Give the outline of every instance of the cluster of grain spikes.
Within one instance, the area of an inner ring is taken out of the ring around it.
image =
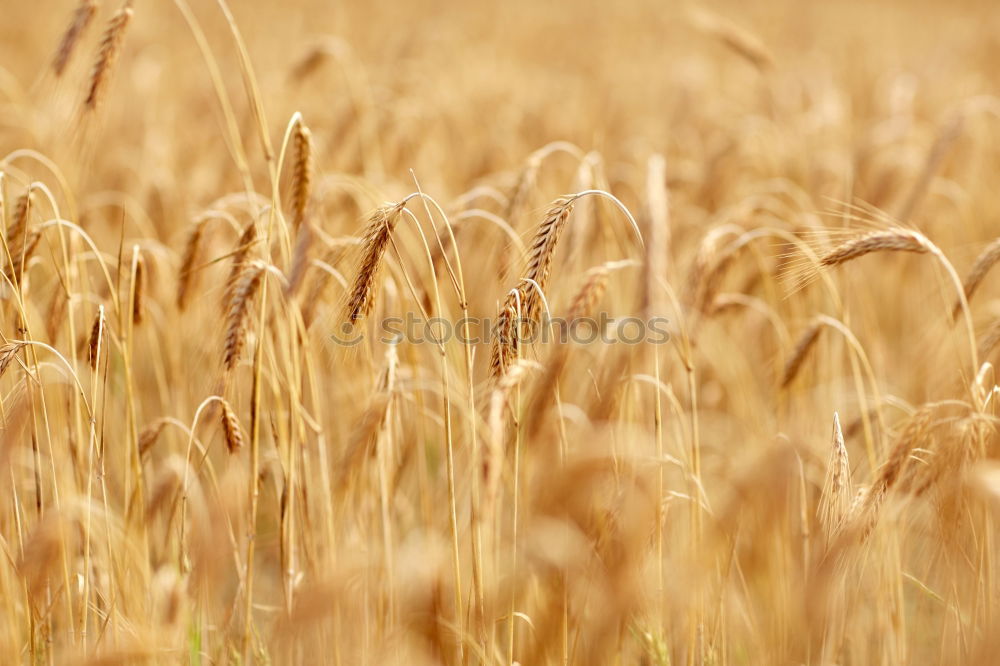
[[[523,328],[532,325],[546,326],[548,315],[544,318],[540,316],[556,248],[574,205],[582,196],[593,195],[605,197],[617,206],[625,216],[640,246],[644,246],[642,234],[634,218],[625,206],[614,196],[601,190],[588,190],[559,197],[552,202],[529,247],[523,276],[515,288],[509,291],[498,311],[496,332],[494,333],[491,360],[492,374],[495,380],[503,375],[517,356],[519,340]]]

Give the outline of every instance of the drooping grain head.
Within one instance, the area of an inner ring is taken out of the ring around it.
[[[235,287],[229,304],[226,321],[226,331],[223,356],[224,366],[227,371],[232,371],[238,362],[245,343],[248,330],[250,307],[253,300],[260,288],[266,271],[266,266],[261,262],[253,262],[246,269]]]
[[[8,342],[0,347],[0,379],[5,374],[9,366],[14,361],[19,351],[27,344],[19,341],[17,342]]]
[[[145,427],[139,432],[137,440],[137,446],[140,457],[144,458],[156,443],[169,421],[168,419],[163,418],[159,418]]]
[[[518,306],[522,301],[520,290],[512,290],[498,310],[497,321],[492,333],[491,362],[491,376],[496,381],[502,378],[518,357],[520,341],[519,312]]]
[[[824,267],[832,267],[855,259],[873,252],[890,251],[900,251],[916,253],[925,253],[931,250],[929,243],[923,235],[911,230],[897,227],[890,230],[871,232],[845,242],[839,245],[821,257],[820,265]]]
[[[588,270],[583,283],[575,295],[570,306],[567,317],[569,322],[591,315],[606,291],[610,271],[606,265],[599,265]]]
[[[186,308],[196,275],[201,243],[204,234],[205,220],[201,219],[195,222],[188,235],[185,245],[177,281],[176,305],[182,311]]]
[[[538,289],[545,293],[556,246],[572,210],[575,197],[559,197],[552,203],[536,233],[528,252],[528,260],[524,275],[526,279],[534,281],[538,288],[528,288],[523,291],[525,295],[522,304],[522,315],[525,320],[538,321],[541,301]]]
[[[13,241],[8,245],[9,255],[8,262],[5,268],[5,274],[8,280],[14,283],[16,287],[21,287],[22,280],[25,274],[28,263],[37,248],[42,235],[38,228],[29,230],[17,240]]]
[[[240,279],[245,268],[250,251],[256,242],[258,234],[257,225],[254,221],[250,221],[243,230],[237,242],[237,246],[232,256],[232,264],[224,286],[223,295],[223,302],[226,306],[231,302],[235,288]]]
[[[101,352],[102,344],[102,340],[104,336],[105,318],[103,305],[101,305],[92,325],[88,342],[88,358],[90,367],[92,371],[96,371]]]
[[[131,0],[127,0],[125,4],[112,16],[103,35],[91,73],[87,94],[84,101],[84,105],[87,110],[92,112],[96,110],[102,101],[114,73],[114,69],[119,58],[128,26],[132,19],[134,12]]]
[[[403,204],[392,204],[377,209],[371,217],[364,236],[356,277],[350,290],[344,316],[345,320],[350,323],[366,318],[373,309],[378,287],[378,279],[385,252],[389,245],[393,231],[402,213]]]
[[[229,453],[232,454],[238,453],[243,447],[245,442],[242,430],[235,412],[227,401],[222,401],[221,421],[226,445]]]
[[[68,64],[76,46],[91,23],[97,11],[97,0],[81,0],[66,31],[61,40],[52,65],[56,77],[61,77]]]

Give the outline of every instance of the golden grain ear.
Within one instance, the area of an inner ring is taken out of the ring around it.
[[[64,72],[77,45],[93,20],[97,10],[97,0],[82,0],[74,13],[73,17],[59,44],[52,66],[56,76],[61,77]]]
[[[238,418],[228,402],[222,400],[221,421],[227,449],[230,454],[234,454],[240,451],[244,446],[245,442],[242,430],[240,426]]]
[[[112,16],[104,32],[92,70],[84,103],[86,110],[92,112],[96,110],[102,101],[106,92],[121,52],[126,32],[134,13],[131,0],[127,0],[125,4]]]
[[[378,287],[378,278],[385,252],[389,245],[393,231],[402,213],[404,204],[392,204],[377,209],[372,215],[364,235],[363,245],[355,279],[350,290],[344,316],[345,321],[353,323],[365,318],[370,314],[373,308]]]
[[[101,305],[91,327],[88,343],[88,359],[92,371],[96,371],[102,348],[102,341],[104,337],[105,319],[104,307]]]
[[[295,125],[292,141],[294,149],[294,161],[292,175],[291,191],[293,222],[294,230],[299,231],[305,221],[311,195],[313,174],[313,152],[312,135],[309,129],[299,117]]]
[[[206,221],[205,219],[199,219],[194,224],[189,233],[185,244],[177,281],[176,303],[178,308],[182,311],[186,309],[191,291],[194,285],[199,257],[200,249]]]
[[[245,271],[233,290],[229,304],[226,320],[223,360],[224,366],[227,371],[232,371],[238,362],[245,343],[249,324],[250,304],[260,289],[266,270],[266,265],[261,262],[253,262]]]

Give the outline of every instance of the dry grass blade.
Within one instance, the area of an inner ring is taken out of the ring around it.
[[[73,18],[62,38],[52,65],[56,76],[61,77],[68,63],[77,44],[92,21],[97,11],[97,0],[82,0],[73,14]]]
[[[112,16],[102,38],[96,59],[92,69],[88,90],[84,103],[87,110],[94,111],[100,105],[120,54],[127,28],[133,16],[133,10],[131,0],[127,0],[125,4]]]

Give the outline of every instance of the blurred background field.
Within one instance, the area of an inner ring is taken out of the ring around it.
[[[989,0],[834,2],[386,2],[136,0],[116,58],[95,69],[116,1],[0,2],[0,192],[5,230],[0,328],[0,663],[672,664],[988,664],[999,648],[996,511],[1000,503],[994,390],[1000,315],[992,243],[1000,234],[1000,5]],[[625,213],[603,194],[574,200],[543,288],[553,316],[580,311],[670,319],[670,345],[523,345],[513,366],[498,369],[491,345],[384,344],[373,337],[349,352],[329,342],[365,275],[365,259],[386,218],[398,222],[375,261],[364,331],[403,313],[495,319],[530,267],[557,196],[596,189],[616,196],[643,233],[640,245]],[[919,234],[907,253],[884,243],[854,262],[823,262],[839,245],[870,232]],[[78,6],[95,10],[58,76],[52,62]],[[404,212],[374,212],[420,189],[443,209],[409,198]],[[95,105],[84,102],[97,73],[108,78]]]

